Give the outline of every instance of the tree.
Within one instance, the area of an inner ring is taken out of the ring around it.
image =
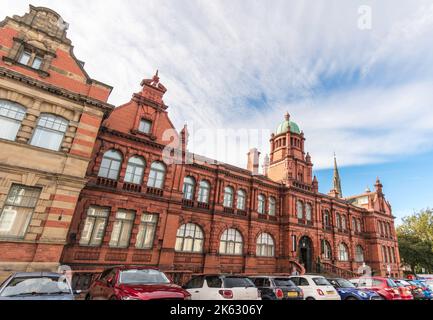
[[[428,273],[433,272],[433,212],[430,208],[406,217],[403,220],[403,224],[397,228],[400,256],[403,263],[409,265],[413,273],[415,273],[421,270],[421,268],[425,268]]]

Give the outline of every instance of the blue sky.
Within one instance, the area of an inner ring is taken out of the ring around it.
[[[304,132],[307,140],[305,147],[311,154],[323,193],[329,191],[333,152],[338,155],[345,194],[355,194],[374,184],[376,176],[381,176],[387,197],[392,203],[395,215],[399,217],[432,205],[432,189],[428,184],[432,179],[433,147],[433,3],[428,0],[273,0],[270,6],[267,1],[219,0],[211,1],[189,0],[91,0],[60,1],[38,0],[30,3],[53,8],[69,23],[68,36],[73,41],[75,56],[84,61],[87,72],[94,78],[115,86],[109,102],[118,105],[127,102],[133,92],[138,92],[141,80],[152,76],[157,68],[162,82],[168,89],[165,98],[170,117],[179,130],[185,123],[196,132],[210,131],[215,132],[220,129],[243,130],[261,130],[261,139],[247,139],[246,143],[232,144],[223,150],[206,140],[192,145],[194,151],[244,168],[249,147],[257,147],[264,155],[269,149],[269,137],[288,111]],[[30,0],[1,0],[0,16],[27,13]],[[371,13],[371,28],[359,28],[361,6],[367,6]]]

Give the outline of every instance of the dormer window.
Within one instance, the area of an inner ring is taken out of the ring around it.
[[[41,57],[35,56],[35,57],[32,64],[32,68],[36,69],[40,69],[43,61]]]
[[[27,68],[37,72],[42,78],[48,77],[51,64],[56,55],[55,51],[52,47],[47,47],[45,43],[39,41],[34,39],[28,40],[21,37],[13,37],[14,42],[7,55],[4,55],[1,59],[10,65],[16,64]]]
[[[19,63],[26,65],[28,65],[30,61],[31,57],[31,53],[27,51],[23,51],[19,59]]]
[[[150,134],[151,126],[152,126],[152,122],[149,120],[145,119],[141,119],[140,121],[139,128],[138,127],[139,132],[146,134]]]
[[[43,57],[29,50],[25,49],[21,54],[18,60],[19,63],[38,70],[42,68],[41,67],[43,62]]]

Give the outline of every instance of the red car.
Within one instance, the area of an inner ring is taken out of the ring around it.
[[[163,299],[178,300],[190,300],[192,296],[188,292],[170,281],[165,274],[157,269],[146,267],[132,267],[122,266],[107,269],[92,283],[86,296],[86,300],[159,300]]]
[[[416,288],[409,283],[403,280],[395,279],[393,279],[393,280],[397,285],[399,289],[401,298],[403,300],[414,300],[414,296],[413,293],[416,293]],[[413,292],[412,294],[412,290],[414,290]]]
[[[386,300],[402,300],[400,293],[399,287],[397,285],[392,279],[384,277],[372,276],[374,277],[363,277],[349,280],[357,287],[361,289],[365,289],[372,290],[376,292]]]

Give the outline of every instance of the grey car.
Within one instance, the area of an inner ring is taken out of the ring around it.
[[[19,273],[14,273],[0,285],[0,300],[74,300],[74,293],[68,281],[61,274],[48,272],[21,272]]]

